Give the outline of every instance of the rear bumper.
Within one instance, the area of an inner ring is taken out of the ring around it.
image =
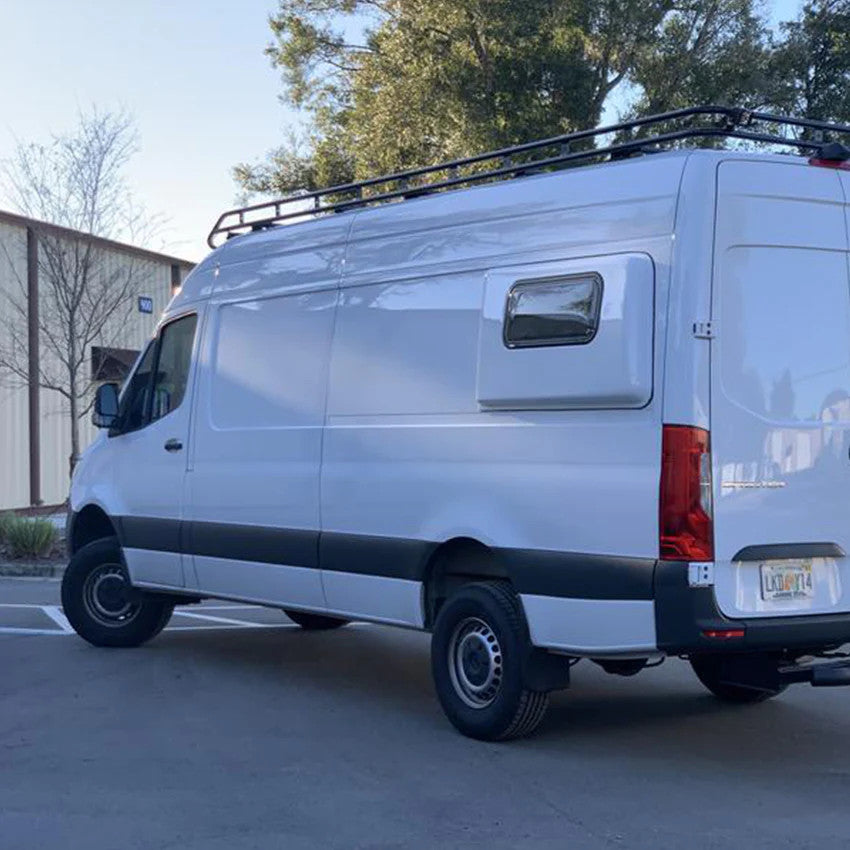
[[[692,588],[688,583],[688,567],[687,563],[658,561],[655,568],[654,587],[657,647],[669,654],[684,654],[697,651],[716,652],[746,652],[789,649],[804,655],[806,650],[820,650],[850,642],[850,613],[843,614],[739,619],[729,619],[718,609],[713,587]],[[703,632],[744,629],[744,637],[729,639],[708,638]]]

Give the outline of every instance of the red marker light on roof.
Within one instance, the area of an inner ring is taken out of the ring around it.
[[[850,149],[839,143],[831,143],[821,148],[818,154],[809,159],[809,164],[819,167],[824,167],[833,168],[850,171]]]

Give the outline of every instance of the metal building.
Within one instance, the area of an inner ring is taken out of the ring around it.
[[[71,453],[70,416],[67,400],[58,392],[40,387],[38,378],[52,347],[44,338],[47,322],[43,313],[51,307],[45,292],[50,287],[46,245],[67,245],[69,251],[79,250],[79,245],[97,252],[102,265],[111,274],[132,274],[134,290],[132,312],[122,311],[119,324],[106,322],[101,340],[94,340],[82,354],[90,379],[119,381],[137,353],[151,335],[161,312],[192,266],[191,262],[0,211],[0,345],[16,343],[28,370],[22,375],[0,367],[0,510],[41,504],[56,505],[66,500],[69,484],[69,458]],[[82,417],[80,431],[81,447],[88,445],[95,433],[89,416]]]

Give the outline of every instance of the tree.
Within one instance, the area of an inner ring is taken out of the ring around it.
[[[667,15],[657,31],[657,38],[638,52],[631,75],[632,80],[641,92],[632,113],[648,115],[699,104],[745,105],[754,108],[764,104],[768,85],[768,66],[770,53],[767,27],[750,0],[686,0]]]
[[[308,118],[307,137],[286,143],[259,166],[240,164],[234,171],[238,183],[249,192],[284,193],[327,186],[597,125],[613,91],[629,83],[638,93],[637,111],[666,109],[692,98],[735,101],[758,85],[765,61],[765,28],[751,0],[280,0],[280,10],[271,21],[274,40],[266,51],[283,76],[284,98]],[[352,37],[355,21],[362,23],[363,36]]]
[[[777,109],[808,118],[850,123],[850,0],[814,0],[805,4],[797,20],[781,24],[783,38],[774,55],[771,66],[773,85],[772,97]]]
[[[119,263],[101,242],[86,235],[133,241],[150,237],[159,224],[133,202],[123,174],[136,148],[136,137],[129,115],[95,110],[80,114],[73,133],[53,136],[48,145],[18,142],[13,157],[2,166],[3,186],[20,213],[37,220],[32,229],[38,245],[37,264],[39,279],[39,337],[43,354],[36,380],[39,386],[63,396],[70,414],[71,470],[80,454],[80,418],[89,412],[98,375],[91,373],[90,354],[92,345],[114,346],[135,305],[146,271],[144,261],[128,257]],[[8,383],[27,383],[31,379],[28,360],[28,302],[26,278],[5,245],[3,249],[17,282],[0,309],[0,373]]]

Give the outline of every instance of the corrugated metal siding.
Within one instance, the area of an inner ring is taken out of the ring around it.
[[[29,440],[27,391],[25,387],[10,388],[5,375],[0,381],[0,509],[29,505]],[[164,258],[162,262],[116,251],[108,253],[107,274],[118,270],[125,271],[132,267],[143,279],[142,293],[154,299],[153,314],[141,314],[134,309],[127,320],[122,315],[104,329],[103,337],[97,344],[129,349],[141,349],[151,335],[160,316],[171,296],[171,258]],[[71,451],[70,418],[67,400],[57,392],[43,389],[40,393],[41,411],[41,477],[42,499],[46,504],[58,504],[66,499],[69,486],[69,459]],[[15,291],[21,281],[26,282],[26,228],[0,222],[0,296]],[[97,434],[88,413],[80,422],[81,448],[85,448]],[[50,350],[42,338],[41,357],[46,365],[51,359]],[[0,309],[0,334],[2,334],[8,307],[8,300]],[[46,285],[41,281],[41,297],[44,304]]]
[[[29,463],[28,396],[22,381],[7,374],[0,374],[0,509],[29,504]],[[19,287],[26,284],[26,233],[24,229],[0,223],[0,344],[5,345],[9,340],[9,323],[14,320],[8,298],[19,296]]]

